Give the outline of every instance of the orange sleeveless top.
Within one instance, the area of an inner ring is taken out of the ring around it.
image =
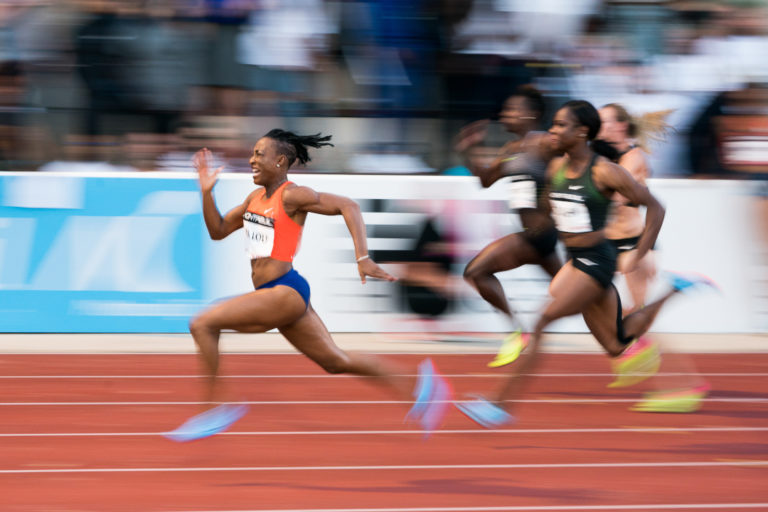
[[[303,227],[291,219],[285,212],[282,202],[282,194],[286,186],[293,182],[288,181],[280,186],[270,197],[266,198],[264,188],[257,192],[249,203],[246,211],[243,215],[243,223],[246,236],[246,251],[250,259],[269,257],[281,261],[292,262],[299,245]]]

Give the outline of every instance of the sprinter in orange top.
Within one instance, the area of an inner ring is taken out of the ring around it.
[[[243,224],[247,239],[247,253],[251,260],[267,257],[286,262],[292,262],[299,245],[303,225],[296,222],[285,212],[282,201],[283,190],[294,183],[286,181],[268,198],[264,188],[258,190],[248,204],[246,211],[243,215]]]
[[[222,168],[209,170],[210,152],[205,148],[193,157],[201,189],[205,224],[212,239],[219,241],[243,226],[246,236],[254,291],[217,303],[194,318],[189,325],[209,378],[208,403],[213,404],[220,399],[218,389],[219,337],[223,328],[256,334],[277,328],[291,344],[330,374],[348,373],[377,378],[407,398],[411,388],[404,371],[376,357],[344,352],[335,345],[328,331],[310,303],[310,289],[306,280],[293,269],[292,260],[297,250],[307,214],[342,215],[353,239],[358,272],[363,284],[368,276],[389,281],[396,280],[368,256],[365,226],[358,205],[349,198],[315,191],[288,181],[287,172],[294,162],[306,163],[310,160],[307,147],[330,146],[330,136],[302,136],[275,128],[256,142],[250,162],[253,172],[253,182],[260,187],[250,193],[245,201],[222,216],[213,199],[213,189]],[[414,391],[415,403],[408,416],[427,431],[435,430],[450,404],[450,387],[436,371],[430,360],[419,364],[419,377]],[[177,441],[187,441],[211,435],[226,429],[246,412],[245,405],[224,404],[210,409],[192,418],[166,436]]]

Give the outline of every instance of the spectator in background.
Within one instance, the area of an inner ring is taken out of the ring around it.
[[[319,60],[328,52],[330,36],[338,31],[325,9],[324,3],[319,0],[267,0],[250,13],[247,24],[242,27],[237,37],[237,59],[243,66],[246,73],[245,84],[249,89],[272,92],[279,107],[278,112],[284,114],[303,114],[315,91],[314,77],[319,67]]]
[[[79,71],[88,91],[89,104],[85,129],[86,135],[120,135],[131,132],[173,133],[180,111],[185,107],[188,82],[187,69],[192,62],[187,53],[189,46],[181,43],[180,33],[161,12],[155,17],[128,2],[113,0],[88,6],[90,17],[77,29],[75,49]]]
[[[20,64],[16,61],[5,61],[0,63],[0,170],[15,170],[19,147],[23,142],[20,138],[20,129],[23,122],[22,113],[20,109],[23,93],[23,77]]]
[[[768,83],[757,83],[751,82],[743,88],[718,94],[700,114],[689,129],[689,156],[692,169],[695,174],[707,176],[768,177]]]

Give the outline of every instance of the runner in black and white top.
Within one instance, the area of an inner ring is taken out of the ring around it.
[[[508,303],[504,289],[495,274],[529,264],[537,264],[553,277],[561,267],[561,261],[555,250],[558,238],[554,223],[548,211],[545,195],[547,164],[553,155],[547,132],[534,130],[540,124],[546,107],[541,92],[530,86],[522,86],[506,100],[500,114],[500,119],[506,130],[517,137],[504,145],[490,165],[483,165],[474,158],[467,157],[467,165],[484,187],[489,187],[501,178],[509,177],[509,207],[519,215],[522,231],[505,236],[492,242],[478,253],[465,268],[464,277],[488,303],[506,315],[513,327],[513,332],[505,338],[498,355],[488,366],[494,367],[505,365],[515,360],[528,342],[521,324]],[[466,155],[472,147],[483,140],[487,120],[466,127],[460,134],[455,148]]]

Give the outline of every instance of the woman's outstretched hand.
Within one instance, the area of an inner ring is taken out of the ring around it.
[[[210,163],[212,159],[212,154],[207,148],[203,148],[195,153],[193,160],[193,165],[198,173],[198,178],[201,190],[203,193],[210,192],[213,188],[218,178],[218,174],[223,170],[223,165],[212,171],[210,169]]]
[[[392,282],[398,279],[388,273],[372,260],[370,258],[366,258],[358,263],[358,270],[362,283],[365,285],[367,276]]]
[[[479,120],[468,125],[461,129],[454,142],[454,148],[456,152],[462,153],[481,143],[485,138],[490,121],[488,120]]]

